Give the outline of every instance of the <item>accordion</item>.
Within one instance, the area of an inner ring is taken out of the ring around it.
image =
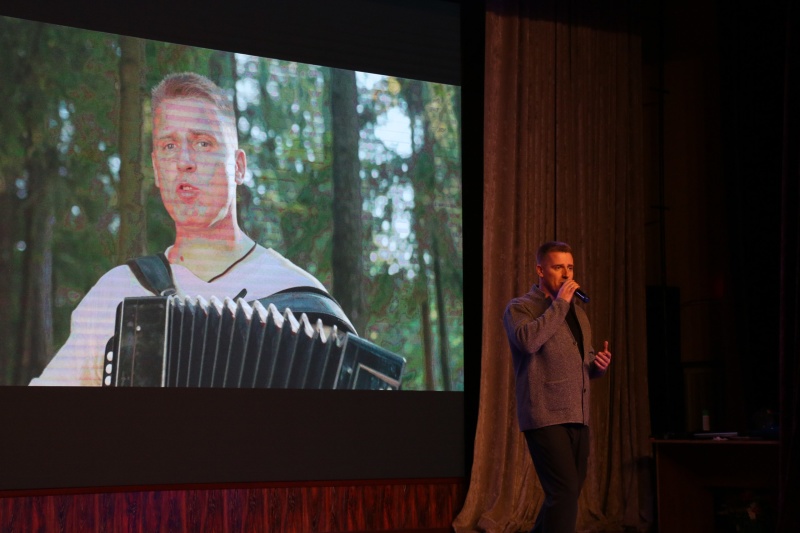
[[[127,298],[118,306],[114,336],[107,345],[103,379],[103,386],[194,387],[344,389],[399,390],[405,359],[356,335],[347,320],[323,320],[329,313],[301,312],[303,295],[294,295],[287,303],[301,301],[295,311],[267,298],[254,301],[211,298],[207,301],[203,297],[160,296]]]

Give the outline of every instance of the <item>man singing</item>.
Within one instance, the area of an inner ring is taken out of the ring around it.
[[[595,352],[591,344],[591,330],[587,315],[573,301],[579,286],[575,280],[572,250],[568,244],[561,242],[545,242],[537,252],[537,272],[539,280],[527,294],[511,300],[504,313],[503,320],[511,349],[516,381],[517,410],[519,425],[525,436],[533,462],[545,493],[545,501],[538,515],[532,533],[575,533],[579,495],[586,476],[589,450],[589,380],[604,375],[612,359],[605,340],[603,351]]]

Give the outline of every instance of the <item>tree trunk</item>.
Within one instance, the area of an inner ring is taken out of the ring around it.
[[[436,390],[434,346],[429,296],[427,284],[428,274],[423,252],[418,254],[419,273],[415,290],[420,311],[420,319],[425,368],[425,390]]]
[[[364,301],[362,244],[363,246],[362,207],[363,203],[361,190],[360,163],[358,155],[359,139],[359,129],[357,113],[357,91],[355,73],[350,71],[331,69],[331,112],[333,145],[332,164],[333,186],[333,224],[332,253],[333,293],[358,331],[363,331],[367,321]]]
[[[449,363],[449,336],[447,322],[447,310],[444,295],[444,282],[441,270],[441,265],[440,252],[436,233],[434,233],[432,240],[432,248],[434,275],[436,302],[438,313],[439,339],[439,350],[440,366],[443,385],[445,391],[451,390],[451,381]]]
[[[228,52],[219,52],[212,55],[211,71],[213,76],[214,71],[219,71],[214,80],[220,87],[224,88],[226,84],[225,81],[229,79],[231,84],[233,96],[232,103],[234,115],[235,132],[238,140],[240,138],[239,127],[239,121],[241,114],[239,107],[239,99],[237,87],[238,78],[236,57],[234,53]],[[258,241],[258,236],[253,234],[247,226],[247,222],[250,218],[249,214],[253,204],[251,190],[246,186],[239,186],[237,189],[237,200],[236,204],[237,210],[237,220],[241,227],[253,238]],[[249,157],[253,154],[246,154]]]
[[[25,93],[19,108],[22,120],[22,143],[25,155],[20,168],[27,181],[26,186],[29,196],[22,202],[16,222],[23,228],[25,249],[22,253],[22,266],[19,301],[19,325],[17,331],[15,359],[12,363],[12,383],[24,386],[43,369],[53,353],[53,300],[52,243],[54,220],[53,183],[48,183],[48,177],[58,176],[58,157],[56,148],[46,144],[47,136],[40,130],[43,126],[40,113],[43,105],[40,91],[32,90]],[[43,87],[43,82],[30,65],[36,64],[44,25],[36,24],[30,34],[29,63],[20,76],[27,87]]]
[[[13,203],[13,179],[4,177],[0,185],[0,272],[4,273],[0,278],[0,386],[11,384],[12,374],[16,352],[13,331],[12,319],[14,279],[17,274],[13,269],[13,259],[14,241],[13,237],[14,219],[12,215]]]
[[[19,203],[15,198],[16,188],[15,180],[19,175],[19,168],[16,160],[8,156],[6,150],[0,150],[4,157],[0,161],[0,274],[0,351],[0,385],[12,385],[14,369],[17,363],[16,336],[15,334],[18,316],[15,312],[20,284],[19,270],[15,268],[15,256],[14,245],[18,235],[19,219],[14,211]],[[0,85],[0,101],[7,102],[13,101],[18,93],[18,88],[25,87],[26,73],[15,73],[9,68],[4,74],[4,83]],[[0,49],[9,51],[15,49],[22,38],[19,29],[8,20],[0,17]],[[0,130],[6,135],[18,135],[17,117],[21,113],[20,109],[9,106],[0,116]]]
[[[415,297],[421,308],[421,323],[425,361],[425,384],[427,390],[435,390],[435,357],[431,318],[429,288],[430,273],[425,260],[426,253],[435,260],[432,244],[433,223],[435,219],[429,215],[433,212],[432,195],[434,176],[434,163],[432,142],[428,133],[428,122],[424,112],[423,93],[423,82],[408,80],[403,90],[408,106],[408,110],[412,131],[412,157],[410,166],[411,184],[414,191],[413,226],[416,239],[419,272],[415,289]],[[418,147],[414,141],[417,136],[415,131],[418,117],[422,117],[422,144]],[[440,316],[444,310],[440,310]]]
[[[54,148],[46,148],[41,150],[35,148],[27,166],[30,194],[25,211],[26,233],[23,266],[23,292],[20,307],[24,325],[19,331],[20,362],[15,373],[15,384],[26,385],[31,379],[39,374],[53,354],[53,294],[52,243],[54,223],[53,189],[52,184],[47,184],[47,176],[57,175],[58,159]]]
[[[121,56],[119,64],[120,88],[119,140],[120,162],[119,205],[120,224],[118,238],[117,263],[123,263],[131,258],[147,254],[145,205],[144,198],[144,178],[141,168],[143,114],[142,97],[144,90],[143,86],[144,42],[136,38],[120,36]]]

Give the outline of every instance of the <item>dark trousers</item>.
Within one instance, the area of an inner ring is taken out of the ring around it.
[[[545,500],[540,510],[531,533],[575,533],[578,507],[578,498],[586,476],[589,451],[589,427],[581,424],[562,424],[524,431],[525,436],[535,469],[545,493]]]

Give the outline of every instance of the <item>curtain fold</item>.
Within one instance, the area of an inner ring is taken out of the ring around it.
[[[630,527],[644,531],[652,521],[653,497],[649,477],[651,453],[646,375],[644,208],[642,151],[641,44],[634,5],[563,1],[494,0],[487,2],[484,129],[484,211],[482,373],[473,469],[465,506],[453,524],[456,531],[512,532],[530,529],[544,497],[516,419],[512,360],[500,318],[509,299],[527,291],[535,279],[535,251],[543,240],[565,240],[574,247],[577,279],[593,299],[585,308],[592,323],[595,348],[608,339],[614,358],[608,376],[592,382],[591,449],[589,472],[580,501],[579,531],[605,531]]]

